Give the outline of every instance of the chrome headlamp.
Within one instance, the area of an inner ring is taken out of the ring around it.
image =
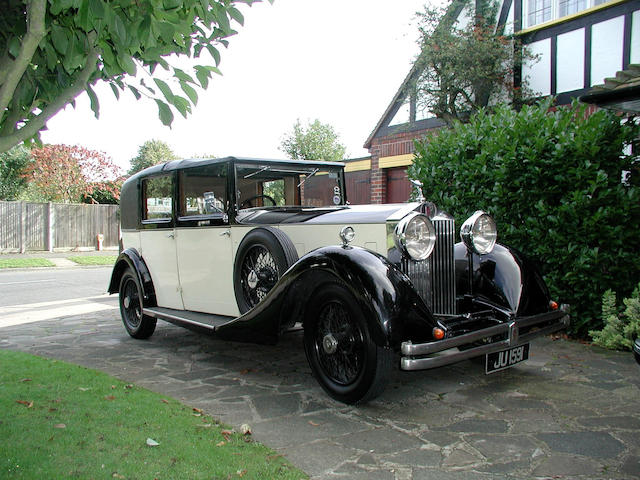
[[[481,255],[489,253],[494,249],[497,237],[497,230],[495,220],[489,215],[482,211],[477,211],[463,223],[460,233],[461,239],[469,250]]]
[[[395,228],[394,233],[394,241],[397,249],[404,255],[418,261],[423,260],[429,257],[434,249],[436,238],[435,230],[431,221],[427,216],[415,212],[402,218]]]

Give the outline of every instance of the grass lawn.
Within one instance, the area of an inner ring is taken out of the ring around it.
[[[116,254],[112,256],[76,256],[68,257],[68,259],[78,264],[83,265],[113,265],[117,258]]]
[[[250,435],[235,433],[199,411],[134,385],[126,384],[103,373],[58,361],[49,360],[19,352],[0,349],[0,478],[13,479],[97,478],[138,479],[221,479],[233,478],[256,479],[283,479],[306,478],[305,474],[288,464],[281,456],[251,440]]]
[[[38,267],[50,267],[55,265],[52,262],[45,258],[0,258],[0,268],[15,268]]]

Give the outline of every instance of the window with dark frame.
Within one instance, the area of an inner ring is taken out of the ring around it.
[[[202,216],[206,216],[220,214],[224,214],[227,207],[227,164],[218,164],[186,169],[180,172],[180,202],[179,217]]]
[[[164,220],[171,219],[172,215],[172,176],[170,174],[147,178],[142,181],[143,203],[143,220]]]
[[[614,0],[523,0],[524,23],[523,28],[532,27],[546,22],[562,18],[605,3],[610,2]]]

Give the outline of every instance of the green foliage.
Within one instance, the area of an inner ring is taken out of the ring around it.
[[[424,195],[445,210],[455,214],[458,224],[477,209],[487,210],[497,219],[499,240],[524,252],[538,261],[554,298],[572,305],[572,333],[583,336],[590,330],[601,328],[600,300],[605,290],[611,289],[623,295],[630,294],[640,276],[640,191],[637,169],[624,184],[621,180],[622,171],[634,171],[633,157],[622,154],[623,147],[639,136],[640,128],[632,122],[621,123],[619,118],[607,111],[599,111],[587,117],[584,105],[549,112],[550,101],[536,106],[527,106],[516,112],[505,106],[497,108],[494,115],[481,110],[468,124],[458,124],[416,144],[416,160],[409,172],[410,177],[422,181]]]
[[[623,301],[625,308],[623,315],[627,322],[623,332],[624,336],[631,341],[633,341],[640,336],[640,282],[633,292],[631,298],[625,298]]]
[[[592,337],[595,344],[607,349],[616,350],[629,350],[633,347],[633,342],[640,334],[640,283],[629,298],[625,298],[623,302],[626,308],[623,310],[618,308],[616,301],[616,294],[611,290],[607,290],[603,296],[602,301],[602,317],[604,324],[603,330],[592,330],[588,332]]]
[[[534,59],[529,51],[519,46],[514,49],[514,40],[496,29],[497,3],[489,1],[451,0],[447,6],[441,7],[425,6],[424,11],[418,14],[421,52],[414,66],[421,71],[414,85],[418,107],[432,113],[451,125],[456,121],[468,121],[470,114],[481,108],[501,103],[519,102],[524,92],[528,93],[526,81],[517,87],[513,84],[514,73],[523,59]],[[463,8],[475,11],[475,17],[464,27],[456,21]]]
[[[299,118],[293,126],[293,131],[285,135],[281,143],[280,149],[288,155],[290,159],[299,160],[343,161],[346,149],[340,142],[340,138],[331,125],[322,123],[317,119],[312,123],[308,123],[306,127],[302,127]]]
[[[17,200],[27,187],[27,181],[23,174],[24,171],[31,161],[30,150],[23,146],[17,146],[6,152],[0,153],[0,200]]]
[[[607,290],[604,294],[602,300],[602,319],[605,327],[601,330],[590,330],[588,334],[592,337],[595,344],[607,349],[616,350],[622,350],[630,348],[632,344],[623,336],[625,323],[619,316],[616,305],[616,294],[611,290]]]
[[[198,100],[196,88],[206,89],[212,74],[219,74],[220,48],[228,46],[227,38],[236,33],[231,23],[243,24],[243,16],[236,6],[238,2],[251,4],[254,0],[142,0],[133,2],[126,0],[31,0],[4,2],[0,12],[0,152],[20,142],[37,138],[46,121],[83,91],[87,91],[95,116],[99,115],[99,101],[92,86],[99,81],[107,82],[117,98],[121,92],[129,91],[138,99],[144,95],[156,101],[162,124],[171,125],[175,111],[186,117]],[[187,72],[172,65],[172,54],[196,59],[204,49],[211,59]],[[139,71],[152,77],[153,82],[145,82]],[[159,65],[164,70],[164,81],[156,70]]]
[[[273,181],[265,182],[263,185],[263,190],[264,194],[269,196],[275,200],[277,206],[285,206],[285,191],[284,180],[275,180]]]
[[[166,162],[177,159],[177,157],[167,143],[163,141],[154,139],[144,142],[139,148],[137,156],[130,160],[131,166],[128,172],[128,175],[132,175],[144,169],[157,164]]]

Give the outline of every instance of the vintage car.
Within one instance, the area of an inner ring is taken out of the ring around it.
[[[399,353],[401,370],[429,369],[485,355],[487,373],[506,368],[528,358],[530,339],[561,329],[569,323],[569,308],[552,301],[539,271],[520,253],[496,242],[496,224],[490,215],[477,210],[461,227],[461,242],[457,243],[453,218],[429,202],[358,206],[347,203],[343,163],[273,160],[229,157],[218,159],[174,161],[149,168],[127,179],[121,190],[122,251],[114,267],[108,291],[119,294],[120,310],[125,329],[133,338],[144,339],[152,335],[159,319],[241,341],[273,344],[286,331],[303,328],[303,345],[312,373],[329,396],[346,403],[365,402],[381,393]]]
[[[633,350],[635,358],[637,363],[640,364],[640,337],[636,339],[633,346]]]

